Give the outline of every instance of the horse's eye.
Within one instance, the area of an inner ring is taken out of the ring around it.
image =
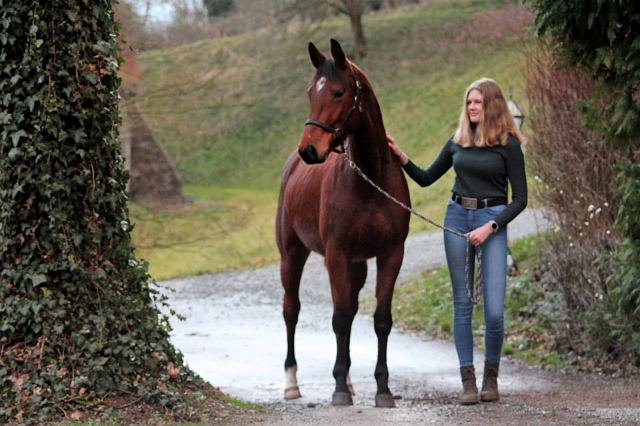
[[[337,91],[333,93],[333,97],[337,99],[343,97],[344,93],[345,92],[339,91]]]

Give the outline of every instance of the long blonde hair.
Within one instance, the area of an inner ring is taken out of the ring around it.
[[[521,142],[524,138],[516,125],[511,114],[508,109],[503,93],[497,83],[489,78],[481,78],[470,85],[466,90],[464,97],[462,111],[460,115],[458,127],[454,135],[453,141],[457,144],[467,148],[472,146],[485,147],[499,145],[506,145],[509,133]],[[479,90],[482,96],[483,120],[477,124],[471,124],[467,109],[467,101],[470,91]]]

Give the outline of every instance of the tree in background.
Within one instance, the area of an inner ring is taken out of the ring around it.
[[[539,35],[547,37],[551,44],[548,50],[555,52],[548,69],[556,70],[559,65],[567,68],[571,83],[588,78],[592,87],[586,95],[572,104],[570,114],[551,113],[552,123],[541,118],[534,128],[534,145],[550,143],[543,130],[555,126],[576,129],[576,125],[568,123],[567,117],[577,117],[580,130],[585,136],[581,141],[580,155],[573,154],[573,160],[590,166],[577,175],[558,170],[553,179],[545,183],[557,187],[582,187],[578,194],[559,193],[559,199],[551,205],[561,217],[582,201],[574,197],[585,194],[593,199],[601,199],[600,203],[585,203],[584,208],[594,207],[584,222],[568,221],[567,226],[586,228],[577,235],[587,237],[585,257],[573,256],[574,264],[568,269],[573,275],[573,280],[558,270],[555,277],[564,289],[565,302],[575,310],[566,314],[580,319],[568,333],[583,350],[594,349],[601,351],[605,359],[625,360],[636,367],[640,366],[640,238],[640,81],[640,3],[633,0],[606,2],[595,0],[528,0],[536,14],[534,25]],[[590,220],[608,206],[613,209],[609,228],[597,228],[603,235],[594,235]],[[537,99],[531,98],[533,113],[552,108],[548,101]],[[538,159],[554,162],[563,155],[551,150]],[[614,194],[603,191],[601,187],[606,180],[620,187]],[[563,248],[571,252],[578,242],[566,240]],[[602,238],[611,240],[606,248],[595,241]],[[608,161],[596,158],[602,154]],[[615,223],[617,232],[611,227]]]
[[[210,17],[217,17],[224,16],[231,12],[234,8],[234,0],[202,0],[205,7]]]
[[[366,42],[362,22],[362,15],[364,14],[367,3],[366,0],[341,0],[340,4],[332,5],[338,11],[348,16],[350,21],[355,45],[356,57],[364,57],[366,54]]]
[[[303,18],[312,20],[323,19],[327,16],[327,11],[346,15],[350,21],[354,40],[355,56],[363,58],[366,54],[366,41],[362,24],[362,17],[367,7],[370,0],[285,0],[278,10],[279,19],[285,21],[290,19],[294,16],[299,16]]]
[[[140,401],[156,401],[167,407],[180,402],[175,384],[187,376],[180,355],[168,341],[169,319],[158,311],[157,303],[163,303],[145,266],[135,259],[125,189],[128,176],[124,170],[118,134],[119,119],[117,36],[119,29],[113,18],[112,1],[91,2],[76,0],[3,0],[1,12],[0,41],[2,45],[0,132],[0,301],[0,423],[28,418],[41,419],[103,406],[108,397],[126,395]]]

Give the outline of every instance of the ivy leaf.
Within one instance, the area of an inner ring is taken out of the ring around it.
[[[22,129],[12,133],[10,136],[14,147],[17,147],[19,139],[23,136],[26,137],[29,135]]]
[[[16,198],[15,197],[18,193],[22,191],[24,184],[22,183],[17,183],[14,187],[12,193],[12,198]],[[15,148],[11,150],[14,151],[12,150],[17,149]],[[11,156],[11,151],[10,154]]]
[[[87,137],[87,135],[82,129],[78,129],[74,131],[71,131],[72,135],[73,138],[76,143],[80,142],[82,139]]]
[[[21,154],[21,150],[19,148],[15,148],[15,147],[11,149],[8,154],[9,159],[13,160],[14,159]]]
[[[36,99],[36,98],[35,94],[34,96],[27,97],[27,101],[29,108],[30,112],[32,112],[34,108]]]
[[[28,278],[31,279],[32,283],[33,283],[33,287],[36,287],[48,281],[45,275],[39,274],[37,275],[27,275]]]
[[[0,122],[5,125],[8,124],[12,117],[13,116],[9,113],[5,111],[1,111],[3,112],[0,112]]]

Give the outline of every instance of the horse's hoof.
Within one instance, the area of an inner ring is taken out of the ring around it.
[[[286,388],[285,390],[285,394],[284,396],[286,400],[295,399],[300,398],[301,396],[299,389],[296,385],[295,387]]]
[[[352,397],[350,392],[334,392],[332,399],[332,405],[340,406],[344,406],[353,405],[353,402]]]
[[[379,394],[375,396],[375,405],[376,407],[387,408],[396,408],[396,404],[395,404],[393,395],[389,394]]]

